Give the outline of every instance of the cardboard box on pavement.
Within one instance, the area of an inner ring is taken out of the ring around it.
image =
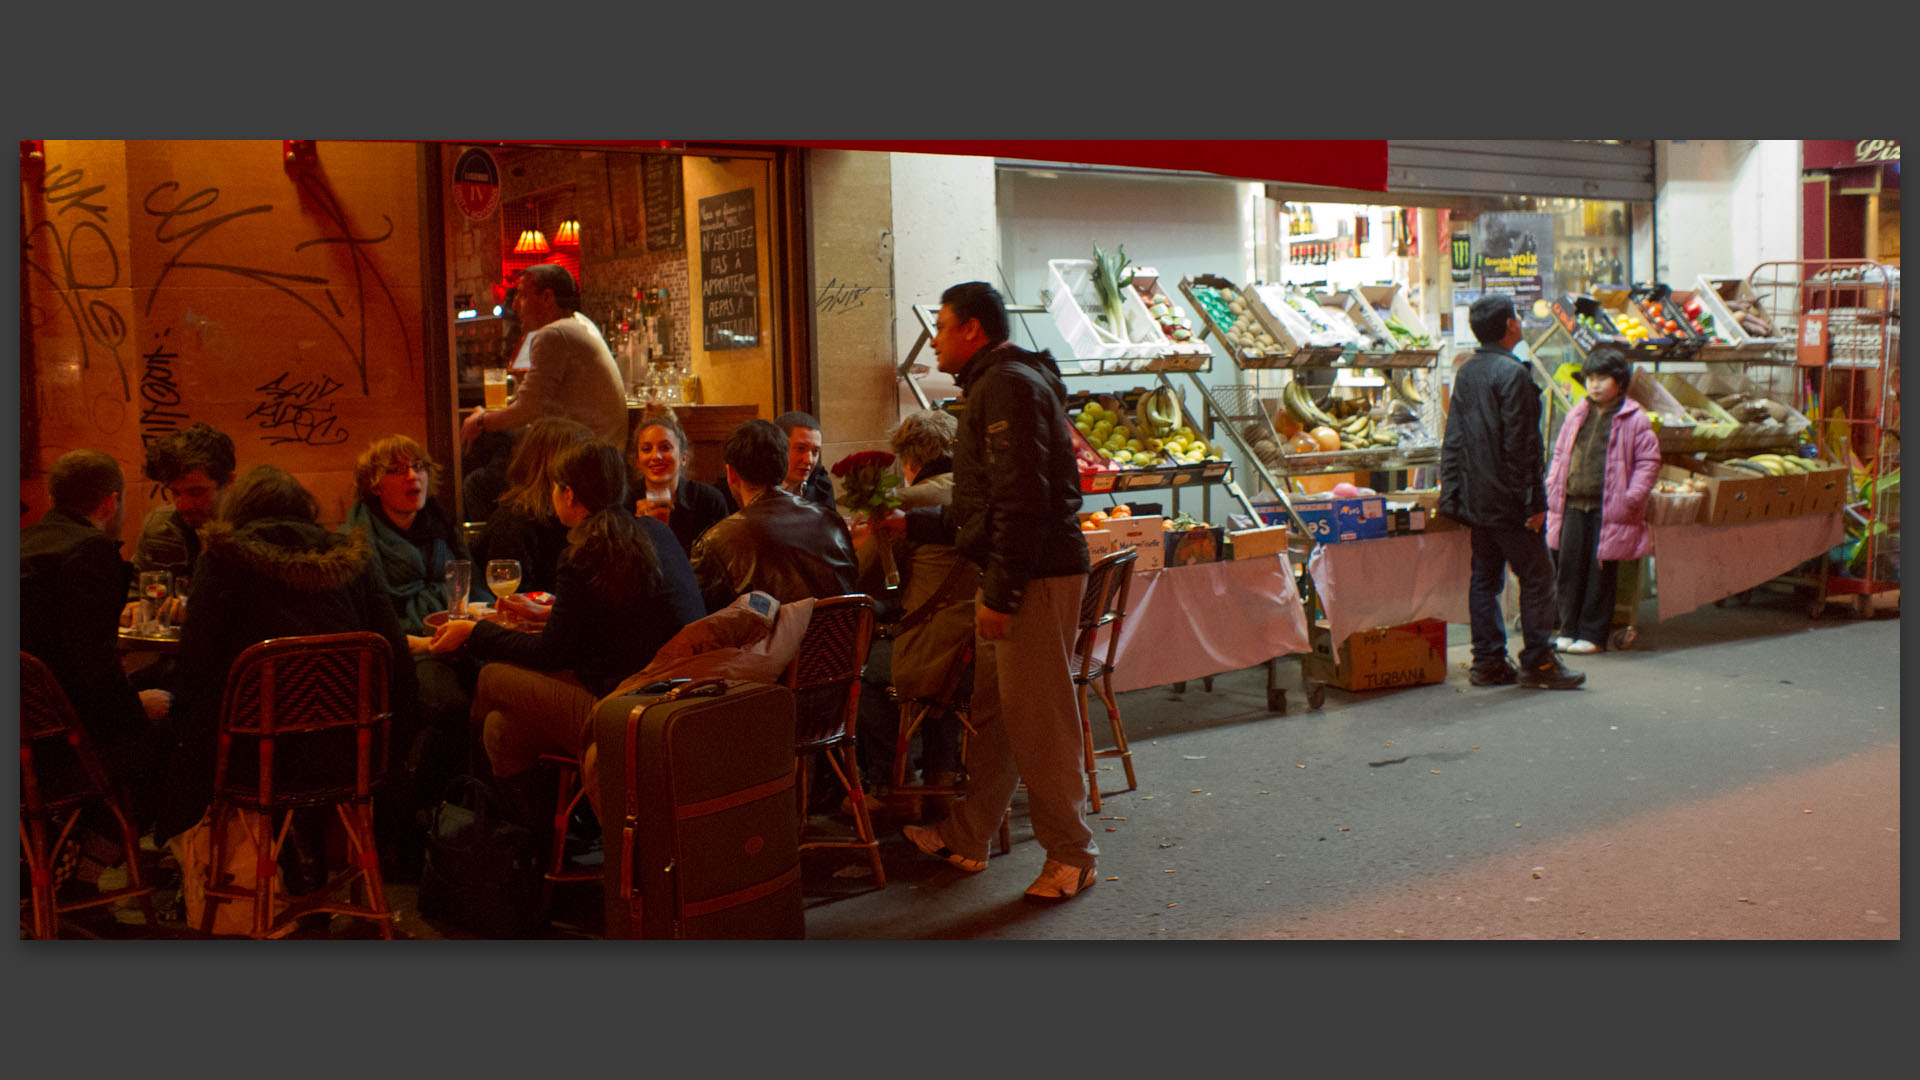
[[[1398,626],[1355,632],[1340,644],[1336,657],[1324,628],[1315,628],[1314,651],[1303,656],[1303,664],[1307,677],[1351,691],[1369,690],[1437,683],[1445,680],[1446,623],[1434,618]]]

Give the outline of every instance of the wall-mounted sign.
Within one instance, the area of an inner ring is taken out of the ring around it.
[[[455,201],[464,215],[470,220],[481,221],[491,217],[498,207],[500,187],[498,166],[490,152],[481,148],[471,148],[461,154],[454,167],[453,182]]]
[[[1798,366],[1818,367],[1827,365],[1829,353],[1829,333],[1825,314],[1810,313],[1802,317],[1797,340],[1796,358]]]
[[[704,348],[710,351],[756,347],[759,343],[758,312],[758,273],[753,188],[748,188],[699,199],[698,208]]]
[[[1861,167],[1897,163],[1900,159],[1900,144],[1898,140],[1867,139],[1863,140],[1802,140],[1802,169],[1809,170]]]
[[[643,193],[645,208],[645,238],[647,251],[683,250],[685,245],[684,230],[684,191],[681,157],[669,154],[652,154],[642,157]]]

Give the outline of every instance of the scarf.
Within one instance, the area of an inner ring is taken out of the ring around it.
[[[443,586],[447,562],[453,558],[453,549],[444,536],[434,535],[431,544],[431,566],[424,561],[420,549],[367,501],[357,501],[348,512],[346,529],[361,531],[371,541],[388,595],[405,633],[423,637],[427,632],[425,617],[446,607]],[[431,529],[438,520],[433,504],[429,503],[416,518],[412,532],[421,532],[423,524],[436,533],[445,533],[444,529]]]

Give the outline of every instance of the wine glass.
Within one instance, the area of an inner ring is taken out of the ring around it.
[[[505,600],[515,592],[522,577],[521,567],[517,560],[509,559],[495,559],[489,561],[486,568],[486,582],[489,590],[494,593],[496,601],[495,611],[505,611]]]

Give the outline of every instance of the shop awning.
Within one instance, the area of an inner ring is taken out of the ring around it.
[[[1008,159],[1204,172],[1248,180],[1315,185],[1369,191],[1387,190],[1387,140],[1013,140],[812,140],[744,141],[744,145],[779,145],[862,151],[964,155]],[[742,140],[720,140],[738,144]]]

